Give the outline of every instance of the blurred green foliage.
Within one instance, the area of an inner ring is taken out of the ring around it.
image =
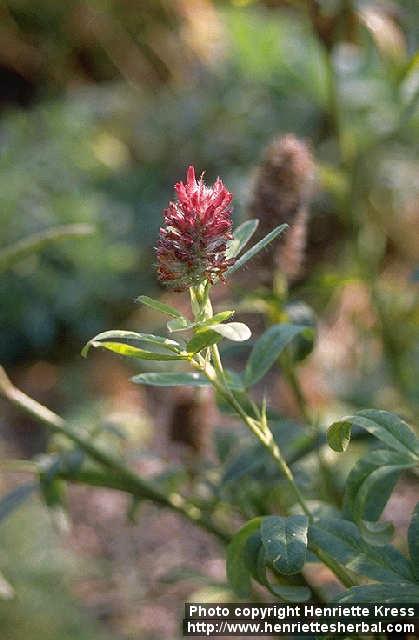
[[[291,130],[313,141],[331,197],[339,197],[343,177],[330,167],[337,157],[337,140],[327,124],[328,98],[328,72],[325,54],[313,36],[307,20],[286,12],[276,14],[253,7],[223,11],[222,26],[227,36],[224,57],[215,67],[198,64],[188,72],[188,82],[161,86],[157,94],[146,86],[130,89],[120,83],[78,89],[67,96],[48,99],[28,111],[10,112],[0,123],[1,149],[0,196],[3,222],[1,234],[2,246],[55,223],[92,222],[98,227],[95,237],[55,247],[27,260],[1,280],[2,300],[13,299],[13,306],[1,304],[0,323],[8,325],[9,339],[0,347],[0,358],[8,361],[29,351],[52,350],[61,336],[79,341],[126,316],[132,297],[153,287],[153,246],[164,206],[171,192],[170,187],[190,161],[207,170],[209,177],[221,173],[236,195],[237,209],[245,202],[249,173],[265,143],[275,132]],[[394,79],[366,33],[362,33],[363,49],[342,48],[337,59],[344,131],[343,140],[349,150],[379,143],[377,167],[368,155],[367,167],[374,166],[373,184],[379,193],[406,194],[412,187],[413,140],[419,126],[418,116],[400,125],[401,101],[410,99],[412,78],[405,77],[405,92],[397,92]],[[335,217],[336,205],[322,200],[321,207]],[[384,148],[379,140],[391,136]]]
[[[70,592],[70,586],[74,580],[81,579],[86,576],[86,568],[70,550],[63,547],[58,534],[51,526],[50,518],[38,503],[34,502],[18,511],[0,527],[0,539],[2,566],[8,574],[19,594],[12,600],[0,600],[0,631],[2,640],[23,640],[28,638],[50,640],[105,640],[111,637],[101,629],[81,610]]]

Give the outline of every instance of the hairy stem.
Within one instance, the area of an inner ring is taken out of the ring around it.
[[[262,411],[257,411],[259,418],[255,418],[249,415],[239,400],[228,386],[218,349],[215,344],[211,349],[211,362],[199,354],[192,359],[191,364],[207,377],[215,390],[230,406],[239,416],[249,429],[269,452],[289,486],[297,501],[311,522],[313,517],[309,508],[295,481],[293,474],[274,438]],[[346,587],[350,587],[356,584],[351,576],[341,564],[328,554],[319,548],[310,547],[312,550]],[[205,300],[201,299],[201,303],[212,309],[207,288],[205,290]],[[199,297],[191,293],[191,299],[199,301]]]

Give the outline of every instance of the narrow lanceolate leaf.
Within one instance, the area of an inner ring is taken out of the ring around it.
[[[211,346],[215,344],[221,340],[222,336],[215,331],[211,330],[203,330],[196,333],[193,337],[187,344],[186,350],[190,353],[198,353],[203,349],[207,347]]]
[[[120,355],[146,360],[164,361],[175,360],[186,360],[190,359],[190,355],[181,355],[153,352],[129,345],[115,342],[110,342],[106,341],[102,342],[98,341],[91,341],[90,346],[97,348],[103,348]]]
[[[226,569],[228,580],[232,588],[239,598],[248,598],[251,596],[251,573],[247,564],[245,551],[247,542],[250,536],[259,530],[262,518],[258,517],[246,523],[233,537],[227,548]]]
[[[132,381],[137,384],[142,384],[152,386],[161,386],[165,387],[174,386],[194,386],[198,387],[211,385],[206,377],[197,372],[174,373],[176,372],[162,373],[152,372],[150,373],[142,373],[131,378]]]
[[[385,603],[419,603],[419,585],[406,582],[392,582],[385,584],[380,583],[363,586],[352,587],[336,598],[335,602],[340,603]]]
[[[235,312],[231,310],[225,310],[227,311],[218,312],[211,317],[196,324],[200,327],[205,327],[210,326],[224,322],[234,315]]]
[[[226,256],[228,260],[235,257],[242,251],[249,241],[255,232],[259,224],[259,219],[252,219],[246,221],[240,225],[234,230],[233,234],[233,238],[229,245],[227,249]]]
[[[226,275],[230,275],[236,271],[241,268],[250,260],[281,234],[289,226],[286,224],[282,224],[274,229],[262,239],[258,242],[241,256],[232,266],[227,269]]]
[[[251,336],[251,331],[248,326],[243,323],[237,322],[230,322],[232,323],[210,325],[212,330],[221,336],[232,341],[240,342],[248,340]]]
[[[406,581],[413,581],[414,577],[408,560],[398,551],[390,545],[375,547],[368,544],[362,537],[357,526],[352,522],[335,518],[323,518],[309,526],[308,540],[310,549],[315,553],[319,550],[331,556],[350,572],[357,575],[364,576],[373,580],[395,582]]]
[[[136,301],[173,318],[183,318],[183,314],[175,308],[160,301],[145,295],[140,295],[136,300]]]
[[[407,424],[398,416],[389,412],[370,409],[358,412],[334,423],[329,427],[328,434],[328,440],[330,447],[336,451],[340,452],[345,450],[349,444],[352,426],[356,426],[364,429],[386,444],[391,449],[410,456],[415,459],[419,459],[419,440]]]
[[[304,565],[306,559],[307,549],[307,541],[308,517],[301,515],[287,517],[275,516],[270,516],[263,518],[261,526],[261,538],[266,554],[266,559],[273,567],[279,573],[287,575],[300,572]]]
[[[179,343],[166,337],[153,335],[154,334],[143,333],[121,330],[113,330],[100,333],[93,338],[86,344],[81,353],[86,358],[89,349],[94,342],[99,342],[103,340],[124,340],[142,342],[158,345],[171,351],[175,351],[181,348],[180,347]]]
[[[191,323],[184,318],[180,319],[179,318],[168,321],[167,326],[168,330],[173,333],[183,331],[190,330],[196,328],[202,328],[211,327],[212,325],[222,323],[233,315],[234,315],[234,311],[226,311],[220,312],[209,318],[205,320]]]
[[[408,531],[408,535],[409,553],[414,573],[417,581],[419,581],[419,501],[414,510]]]
[[[277,324],[270,327],[256,342],[250,354],[246,367],[244,377],[246,386],[250,386],[256,383],[266,374],[276,361],[283,350],[297,335],[303,332],[311,330],[306,327],[301,325],[283,324]]]
[[[379,449],[370,452],[358,461],[350,472],[346,482],[344,500],[344,512],[347,517],[356,520],[376,521],[380,516],[390,496],[399,477],[404,470],[415,466],[415,463],[410,456],[393,451]]]

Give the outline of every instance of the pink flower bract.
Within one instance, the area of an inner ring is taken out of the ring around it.
[[[164,213],[164,225],[161,229],[157,248],[158,268],[158,276],[160,280],[178,292],[207,280],[212,283],[223,277],[224,272],[235,261],[226,257],[227,243],[232,237],[231,203],[232,196],[219,177],[211,187],[205,185],[202,176],[196,181],[194,166],[188,166],[186,183],[180,182],[175,185],[177,200],[170,203]]]

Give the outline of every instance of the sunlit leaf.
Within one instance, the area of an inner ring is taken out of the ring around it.
[[[183,318],[183,314],[175,308],[160,301],[145,295],[140,295],[136,300],[136,302],[139,302],[153,309],[171,317],[176,318]]]
[[[134,346],[115,342],[109,342],[91,341],[90,346],[97,348],[103,348],[120,355],[146,360],[166,361],[173,360],[187,360],[191,357],[187,355],[181,355],[162,353],[148,351]]]
[[[180,349],[180,343],[165,337],[146,333],[140,333],[122,330],[111,330],[105,332],[99,333],[86,344],[82,351],[82,355],[86,357],[89,349],[93,344],[95,342],[118,339],[119,340],[129,340],[159,345],[160,346],[166,348],[171,351]]]
[[[251,331],[248,326],[243,323],[239,322],[231,322],[231,323],[211,325],[211,329],[223,337],[232,341],[239,342],[248,340],[251,336]]]

